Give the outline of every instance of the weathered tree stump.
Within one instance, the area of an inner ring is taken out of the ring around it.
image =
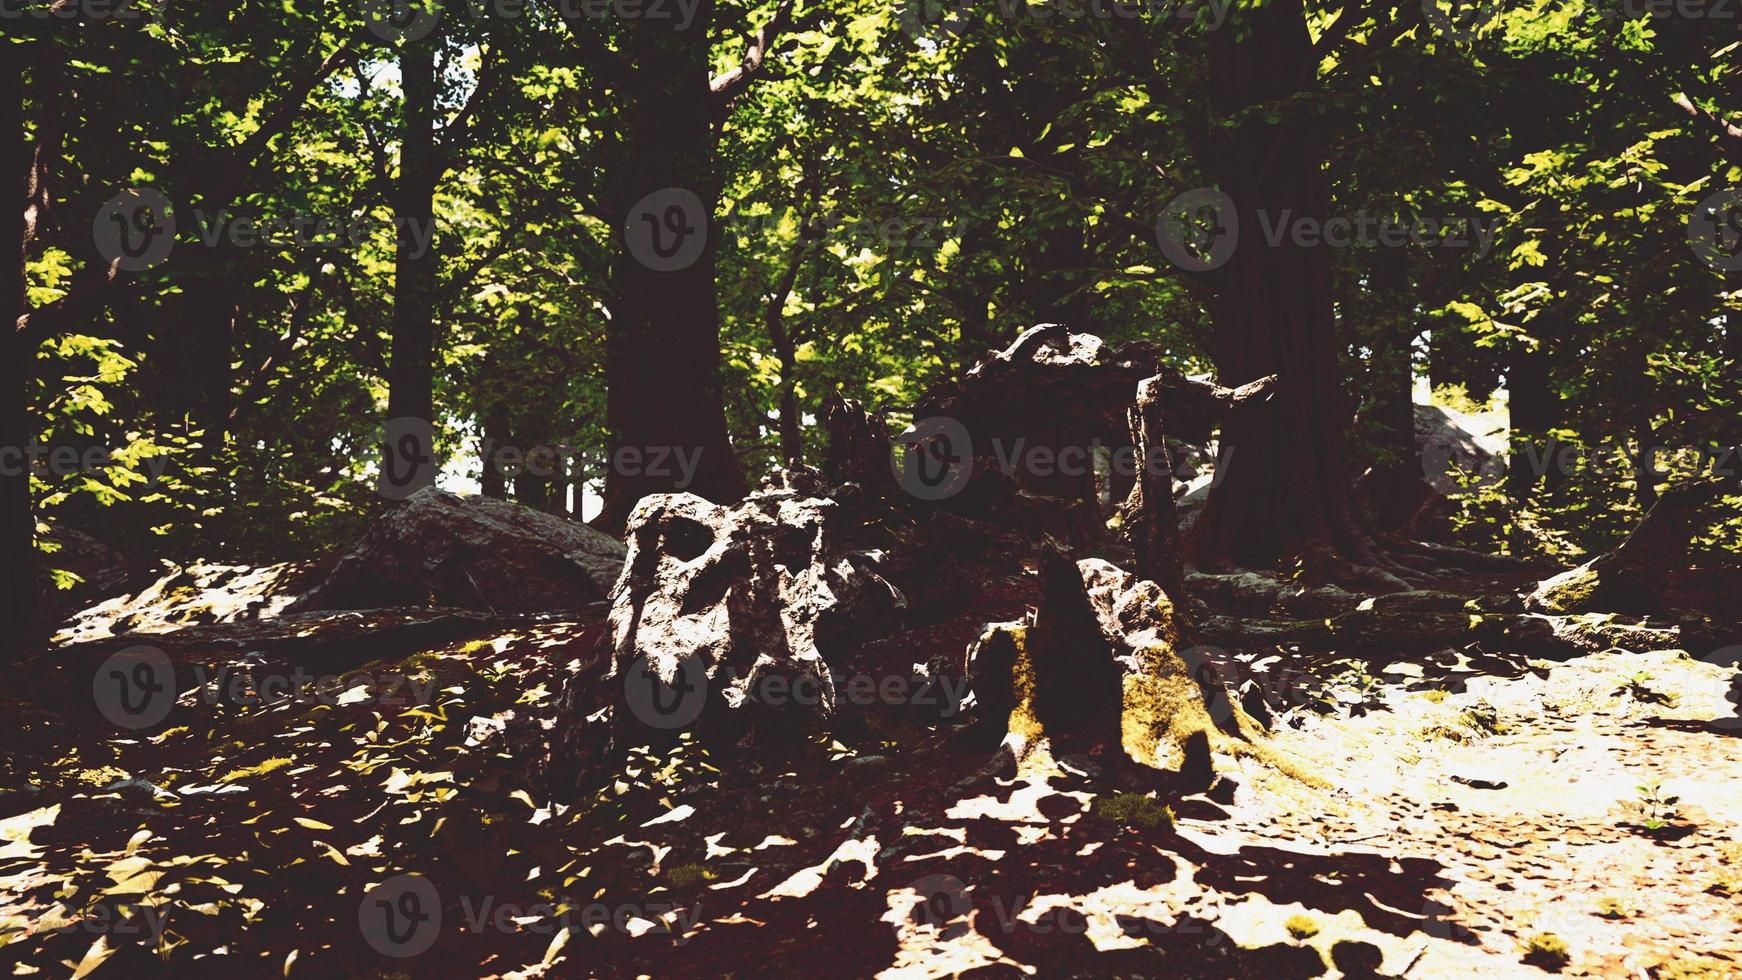
[[[1175,606],[1154,581],[1140,580],[1099,558],[1076,562],[1051,550],[1042,558],[1043,598],[1037,611],[1024,622],[990,624],[968,654],[977,722],[984,738],[998,739],[1020,769],[1046,773],[1066,757],[1083,755],[1132,785],[1152,784],[1170,772],[1184,789],[1204,789],[1212,777],[1209,748],[1243,738],[1247,723],[1225,692],[1205,690],[1215,672],[1193,668],[1190,649],[1182,648],[1181,626]]]

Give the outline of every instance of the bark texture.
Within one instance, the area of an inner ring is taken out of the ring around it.
[[[714,219],[719,191],[714,159],[718,104],[709,79],[714,3],[701,0],[691,23],[681,29],[664,20],[634,19],[624,22],[627,70],[622,142],[613,172],[615,214],[624,222],[639,220],[630,210],[654,192],[676,187],[694,194],[701,204],[700,213],[679,215],[686,227],[657,229],[663,236],[702,235],[706,239],[696,260],[676,269],[654,269],[632,251],[626,234],[620,234],[613,272],[614,297],[607,341],[607,411],[613,463],[607,470],[604,509],[596,524],[611,533],[621,528],[638,501],[650,494],[684,490],[721,504],[741,499],[748,489],[730,442],[721,385],[716,270],[719,235]],[[692,485],[679,487],[675,470],[638,462],[676,449],[699,454]]]
[[[0,61],[0,190],[6,195],[3,249],[0,253],[0,450],[23,450],[32,436],[28,402],[30,367],[34,359],[34,344],[17,327],[26,312],[25,275],[30,159],[24,128],[24,92],[20,45],[7,45],[14,50]],[[23,654],[29,637],[36,629],[37,593],[33,511],[28,467],[19,462],[0,471],[0,562],[5,568],[0,584],[0,660],[13,662]]]
[[[1210,91],[1217,116],[1241,121],[1212,139],[1206,161],[1221,190],[1232,200],[1239,231],[1238,247],[1216,274],[1214,354],[1221,382],[1238,385],[1271,374],[1279,375],[1276,411],[1231,419],[1221,433],[1227,469],[1186,542],[1187,562],[1209,568],[1240,565],[1264,567],[1304,554],[1373,561],[1372,545],[1354,521],[1344,434],[1353,413],[1343,383],[1331,296],[1331,250],[1298,241],[1286,231],[1273,245],[1264,232],[1279,223],[1325,219],[1330,202],[1318,119],[1295,98],[1315,87],[1317,62],[1300,0],[1279,0],[1244,14],[1238,27],[1210,33]]]

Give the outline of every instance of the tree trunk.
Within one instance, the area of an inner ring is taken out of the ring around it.
[[[0,184],[11,201],[5,205],[4,253],[0,255],[0,354],[0,454],[0,521],[0,559],[7,569],[0,585],[0,662],[17,662],[23,655],[36,628],[37,581],[35,572],[34,523],[28,464],[7,450],[21,450],[30,443],[32,427],[28,403],[33,347],[15,326],[26,312],[25,273],[27,227],[25,209],[28,197],[30,158],[24,131],[23,84],[20,56],[16,50],[0,61]]]
[[[1670,485],[1619,548],[1542,582],[1526,600],[1527,609],[1550,613],[1615,612],[1644,615],[1657,611],[1667,587],[1669,572],[1685,566],[1693,535],[1698,529],[1703,510],[1721,493],[1734,492],[1734,478],[1703,476]]]
[[[500,405],[494,405],[486,410],[483,425],[481,491],[484,496],[496,499],[506,499],[506,477],[497,464],[497,454],[513,444],[507,413]]]
[[[1416,329],[1407,253],[1401,248],[1380,247],[1375,250],[1370,275],[1371,309],[1375,311],[1377,334],[1371,359],[1371,371],[1375,388],[1370,427],[1382,456],[1364,480],[1364,497],[1376,528],[1392,532],[1406,523],[1434,493],[1427,481],[1415,432],[1414,381],[1412,344]]]
[[[187,309],[185,324],[192,347],[189,351],[190,397],[194,402],[195,413],[205,433],[203,440],[210,453],[220,450],[228,440],[232,407],[232,357],[235,325],[239,302],[239,285],[233,280],[234,270],[221,267],[213,271],[213,277],[195,281],[186,296]]]
[[[1507,384],[1510,418],[1510,456],[1506,478],[1508,495],[1515,507],[1525,505],[1538,483],[1546,479],[1553,485],[1559,483],[1551,471],[1556,448],[1549,441],[1549,431],[1561,423],[1562,414],[1559,397],[1551,387],[1552,338],[1540,336],[1538,345],[1532,348],[1518,342],[1514,345],[1507,373]]]
[[[1353,520],[1345,441],[1351,409],[1343,386],[1331,296],[1330,251],[1301,244],[1285,233],[1273,246],[1265,234],[1266,224],[1325,218],[1329,195],[1317,119],[1289,106],[1275,122],[1247,109],[1289,99],[1315,83],[1316,64],[1300,0],[1277,0],[1246,15],[1244,32],[1227,29],[1210,33],[1211,98],[1222,119],[1243,114],[1244,123],[1220,135],[1208,150],[1209,168],[1234,205],[1241,238],[1220,274],[1214,307],[1214,354],[1221,383],[1236,386],[1273,373],[1281,377],[1271,411],[1231,417],[1222,432],[1226,472],[1212,492],[1187,544],[1188,561],[1207,567],[1270,566],[1303,553],[1372,560],[1370,544]]]
[[[1061,223],[1035,238],[1030,273],[1022,283],[1027,303],[1039,322],[1061,322],[1077,332],[1096,332],[1092,317],[1091,295],[1082,282],[1089,259],[1083,229],[1077,225]]]
[[[621,530],[633,505],[647,494],[687,490],[719,503],[735,501],[746,493],[745,480],[729,439],[721,381],[715,266],[719,234],[714,222],[719,183],[715,172],[716,104],[710,84],[712,1],[703,0],[687,28],[645,19],[624,22],[625,51],[632,75],[624,92],[623,141],[612,173],[616,214],[622,222],[613,272],[614,298],[607,340],[607,420],[611,434],[604,509],[596,523],[613,534]],[[695,197],[661,198],[652,210],[637,206],[655,192],[676,188]],[[701,234],[699,253],[689,262],[685,244]]]
[[[528,424],[523,420],[515,429],[515,437],[520,443],[520,468],[513,479],[514,499],[520,504],[540,510],[550,511],[553,488],[556,482],[554,461],[549,447],[548,428],[542,424]]]
[[[781,355],[781,366],[782,374],[779,413],[779,439],[782,465],[792,466],[802,464],[804,456],[801,415],[796,392],[796,379],[797,362],[790,349]]]
[[[439,30],[422,39],[405,42],[400,61],[404,99],[400,170],[394,210],[398,233],[391,335],[388,419],[414,419],[433,426],[434,312],[436,304],[436,268],[427,237],[433,230],[433,196],[441,171],[435,144],[435,111],[439,81],[435,67]],[[433,445],[421,444],[411,451],[398,440],[404,436],[391,436],[385,449],[384,465],[402,473],[433,458]],[[408,452],[417,455],[416,461],[407,459]]]

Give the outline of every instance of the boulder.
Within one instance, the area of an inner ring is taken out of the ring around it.
[[[1461,492],[1471,480],[1482,486],[1495,486],[1504,478],[1506,441],[1491,414],[1469,414],[1435,404],[1416,403],[1414,407],[1415,435],[1422,462],[1422,476],[1441,496]]]
[[[167,565],[167,570],[141,591],[108,599],[72,616],[54,639],[57,644],[81,643],[128,633],[167,633],[188,627],[257,622],[270,619],[287,610],[307,587],[319,579],[321,568],[312,562],[295,562],[260,566],[195,563],[184,566]]]
[[[1671,570],[1684,566],[1697,519],[1705,507],[1728,485],[1725,478],[1708,477],[1688,480],[1667,488],[1627,539],[1619,547],[1577,567],[1540,582],[1525,600],[1526,607],[1535,613],[1566,614],[1593,612],[1616,612],[1642,614],[1657,611],[1668,585]]]
[[[856,549],[847,540],[851,526],[843,509],[816,486],[810,473],[789,475],[733,506],[717,505],[689,493],[645,497],[630,515],[626,567],[612,594],[609,616],[610,669],[603,687],[628,699],[616,705],[618,727],[636,724],[657,729],[686,727],[704,710],[713,715],[704,725],[730,714],[743,719],[775,713],[800,715],[802,722],[832,716],[838,699],[831,670],[849,645],[862,642],[875,627],[888,627],[906,599],[879,572],[880,554]],[[583,691],[571,704],[578,708],[587,701]],[[691,698],[683,718],[676,705]]]
[[[399,606],[440,606],[481,610],[499,614],[578,611],[607,599],[622,569],[625,549],[622,543],[583,524],[514,503],[481,496],[464,497],[428,487],[384,514],[349,553],[339,560],[328,576],[293,605],[295,611],[371,608]]]

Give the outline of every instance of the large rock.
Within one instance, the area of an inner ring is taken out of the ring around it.
[[[506,613],[577,611],[607,599],[621,570],[626,548],[619,542],[585,525],[513,503],[480,496],[463,497],[428,487],[384,515],[349,553],[339,560],[328,577],[293,606],[296,611],[432,605]]]
[[[1699,514],[1729,483],[1725,478],[1705,477],[1680,482],[1666,489],[1641,522],[1619,547],[1575,568],[1542,581],[1524,600],[1528,609],[1541,613],[1566,614],[1593,612],[1617,612],[1643,614],[1656,611],[1668,585],[1670,572],[1684,565]]]
[[[828,718],[837,700],[831,669],[848,645],[863,641],[873,622],[886,626],[905,600],[878,572],[879,554],[854,549],[846,539],[850,526],[842,507],[810,485],[801,490],[790,484],[760,490],[734,506],[719,506],[691,494],[663,494],[642,499],[630,516],[626,568],[612,595],[609,617],[612,666],[606,687],[628,689],[627,716],[617,721],[667,728],[670,717],[643,717],[650,705],[635,698],[635,680],[665,684],[675,699],[706,691],[694,708],[744,715],[773,706],[812,718]],[[810,482],[809,474],[800,474],[792,483]]]
[[[1482,486],[1495,486],[1504,478],[1506,441],[1503,428],[1498,428],[1492,413],[1476,414],[1465,413],[1441,405],[1416,403],[1414,407],[1415,435],[1421,458],[1423,478],[1441,495],[1450,495],[1462,491],[1471,483]]]
[[[86,642],[128,633],[166,633],[188,627],[248,623],[272,619],[290,607],[308,586],[319,579],[319,567],[307,561],[259,566],[195,563],[185,566],[172,566],[155,581],[137,593],[117,596],[97,604],[71,617],[54,639],[57,644]]]

